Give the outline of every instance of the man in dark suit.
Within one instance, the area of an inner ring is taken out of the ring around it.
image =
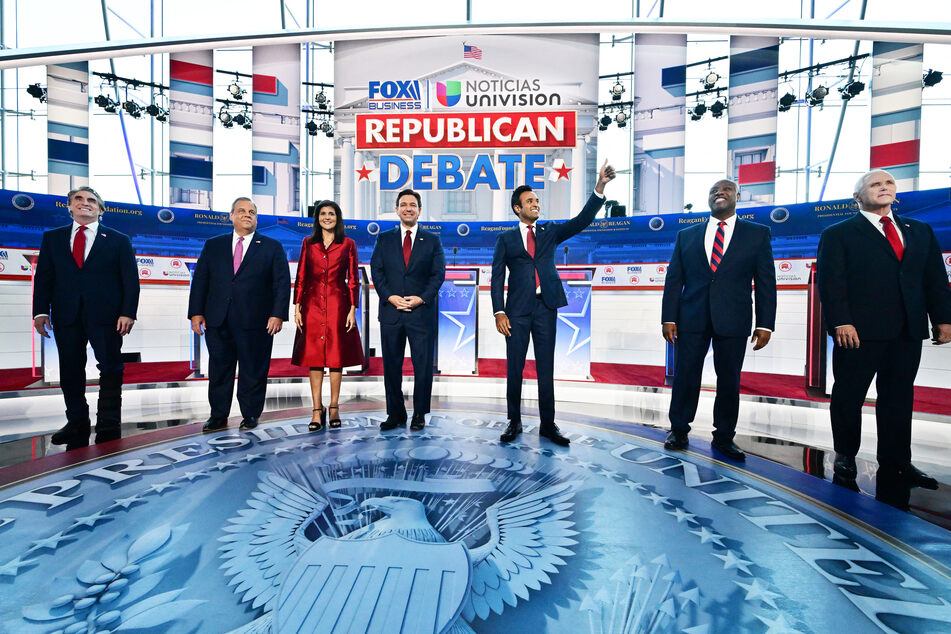
[[[257,232],[257,210],[251,198],[239,197],[232,205],[230,216],[234,229],[232,233],[209,239],[205,244],[196,265],[190,291],[188,312],[193,332],[205,336],[209,354],[209,401],[212,413],[202,429],[207,432],[216,431],[226,427],[233,397],[236,366],[240,366],[238,381],[238,400],[242,417],[240,430],[255,429],[264,406],[273,339],[288,318],[290,295],[290,277],[287,257],[279,242]]]
[[[499,235],[494,251],[491,279],[491,296],[497,331],[506,336],[507,378],[507,415],[509,422],[501,437],[501,442],[510,442],[522,433],[521,412],[521,392],[524,367],[530,339],[533,343],[536,363],[541,435],[562,446],[566,446],[571,442],[560,431],[554,421],[555,407],[553,378],[557,315],[558,308],[568,304],[555,264],[555,247],[585,229],[592,221],[604,202],[604,186],[615,177],[615,170],[605,161],[600,171],[594,191],[579,214],[566,222],[537,224],[540,213],[540,200],[530,186],[524,185],[513,190],[511,208],[520,221],[516,227]],[[503,302],[506,269],[508,269],[508,293]]]
[[[683,451],[688,445],[688,434],[697,409],[704,359],[712,343],[717,386],[713,412],[713,448],[731,459],[744,460],[746,455],[734,442],[739,403],[740,378],[748,336],[753,325],[753,293],[755,297],[755,327],[751,340],[754,352],[767,345],[775,325],[776,303],[776,282],[769,228],[736,217],[738,187],[732,180],[720,180],[709,190],[708,201],[711,211],[709,219],[679,232],[666,276],[662,302],[662,333],[667,342],[675,345],[675,372],[669,411],[671,429],[664,448]]]
[[[883,170],[869,171],[857,182],[853,196],[861,210],[851,218],[825,229],[821,235],[817,262],[818,286],[828,332],[834,338],[833,363],[834,381],[830,409],[835,452],[834,471],[837,482],[855,489],[856,457],[861,441],[861,410],[873,376],[877,375],[877,401],[876,405],[878,480],[936,489],[938,483],[911,464],[911,425],[915,380],[922,349],[921,341],[927,338],[929,316],[933,344],[938,345],[951,341],[951,294],[938,243],[930,226],[919,221],[896,216],[890,209],[897,193],[894,176]]]
[[[439,236],[420,228],[417,222],[421,209],[421,196],[412,189],[406,189],[397,194],[396,210],[401,222],[398,226],[378,235],[371,258],[372,281],[379,297],[379,315],[387,413],[387,419],[380,425],[383,431],[406,424],[407,416],[401,385],[404,352],[408,339],[414,372],[413,414],[410,429],[416,431],[424,429],[426,415],[430,410],[433,375],[433,362],[437,322],[437,294],[445,278],[445,259]]]
[[[60,364],[60,383],[66,406],[67,425],[52,435],[52,444],[67,444],[67,449],[88,446],[90,429],[89,410],[85,396],[86,342],[92,346],[100,373],[95,443],[99,443],[120,438],[121,394],[124,367],[121,356],[122,337],[130,332],[135,321],[139,295],[138,274],[133,247],[128,236],[103,226],[100,221],[105,208],[101,197],[90,187],[81,187],[68,193],[68,208],[74,223],[44,233],[36,266],[33,299],[34,329],[46,338],[52,321]]]

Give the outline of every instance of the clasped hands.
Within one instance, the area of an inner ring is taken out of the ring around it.
[[[424,303],[422,299],[418,296],[412,295],[406,296],[390,295],[387,301],[399,310],[406,312],[410,312],[417,307]]]

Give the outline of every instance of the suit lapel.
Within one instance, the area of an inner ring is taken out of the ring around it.
[[[906,223],[904,219],[893,213],[894,220],[898,227],[904,242],[904,252],[902,261],[904,262],[910,251],[913,253],[919,245],[917,241],[913,238],[910,224]],[[892,252],[894,251],[889,242],[889,247]]]
[[[88,256],[85,258],[84,265],[85,266],[102,252],[109,247],[108,246],[105,241],[109,240],[111,231],[104,228],[101,222],[97,228],[97,232]]]
[[[247,245],[237,272],[234,274],[236,278],[245,268],[248,264],[249,261],[257,256],[262,247],[260,238],[256,232],[246,238]],[[232,254],[232,267],[233,265],[233,252]]]
[[[867,237],[876,247],[883,250],[893,259],[897,262],[897,255],[885,236],[881,233],[859,212],[852,218],[858,231]],[[903,233],[908,233],[904,230]],[[903,230],[906,228],[902,226]]]
[[[704,266],[709,268],[710,262],[705,249],[705,234],[709,220],[703,223],[699,223],[691,236],[691,243],[687,246],[691,257],[695,257]]]
[[[417,229],[417,234],[415,239],[412,244],[409,261],[404,267],[407,271],[413,266],[420,256],[418,254],[422,249],[428,246],[428,242],[425,238],[421,229]],[[402,254],[402,245],[400,245],[400,250]]]

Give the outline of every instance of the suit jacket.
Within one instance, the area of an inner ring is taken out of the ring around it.
[[[776,285],[774,264],[768,227],[738,218],[728,247],[715,273],[711,270],[704,244],[707,222],[698,223],[678,233],[665,281],[662,303],[662,322],[675,322],[680,332],[704,332],[709,328],[716,334],[722,336],[749,336],[753,327],[753,295],[755,294],[755,326],[774,330],[776,309]],[[752,293],[751,284],[756,284]]]
[[[35,273],[33,300],[33,315],[49,314],[53,324],[69,325],[84,317],[89,323],[114,324],[121,315],[135,320],[139,296],[138,272],[133,248],[129,237],[104,225],[100,222],[94,242],[81,270],[75,263],[69,244],[73,224],[44,232]]]
[[[287,321],[290,301],[290,273],[286,255],[280,242],[256,232],[250,236],[250,245],[236,274],[233,270],[232,232],[206,241],[195,268],[189,296],[188,317],[204,315],[208,326],[219,327],[224,323],[230,309],[241,328],[265,328],[271,316]]]
[[[378,316],[380,323],[396,324],[402,316],[414,319],[435,319],[435,304],[438,292],[445,278],[445,258],[440,239],[437,235],[418,227],[408,265],[404,264],[400,225],[397,226],[378,235],[371,258],[371,269],[372,281],[380,300]],[[386,300],[392,295],[420,297],[425,303],[408,313],[400,311]]]
[[[818,286],[827,328],[831,334],[837,326],[851,324],[856,328],[860,340],[888,340],[900,335],[906,322],[910,333],[915,339],[929,338],[928,317],[933,324],[951,323],[951,292],[937,240],[930,226],[920,221],[894,216],[906,243],[903,258],[900,262],[887,239],[859,212],[851,218],[827,228],[821,233],[817,263]]]
[[[542,301],[553,310],[568,304],[555,264],[555,247],[585,229],[592,221],[604,202],[604,197],[592,193],[582,210],[578,215],[564,222],[536,223],[536,247],[534,259],[529,255],[522,240],[520,229],[517,225],[511,229],[500,234],[497,240],[493,257],[491,280],[491,293],[493,312],[503,311],[510,316],[519,316],[531,313],[534,306],[536,270],[539,278]],[[508,270],[508,293],[503,304],[506,266]]]

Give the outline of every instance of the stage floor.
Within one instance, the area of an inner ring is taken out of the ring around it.
[[[559,403],[558,423],[574,442],[565,449],[537,436],[537,418],[525,416],[526,432],[515,444],[499,444],[505,406],[496,398],[436,402],[425,432],[377,430],[384,416],[375,398],[355,398],[344,404],[342,429],[308,433],[304,397],[272,399],[261,427],[248,433],[234,428],[203,436],[198,425],[167,418],[147,428],[131,422],[122,441],[20,462],[0,470],[0,630],[15,632],[87,631],[264,632],[724,632],[951,632],[951,534],[946,528],[950,466],[939,461],[918,463],[943,483],[939,492],[911,491],[912,515],[875,499],[874,465],[862,462],[859,494],[829,483],[832,454],[773,435],[750,433],[751,420],[781,416],[782,405],[744,401],[745,432],[736,441],[751,453],[744,464],[712,455],[702,424],[686,453],[665,452],[662,408],[645,392],[636,405]],[[12,452],[48,449],[42,436],[0,445],[10,463]],[[909,503],[908,491],[877,491],[894,507]],[[828,413],[799,407],[805,420]]]

